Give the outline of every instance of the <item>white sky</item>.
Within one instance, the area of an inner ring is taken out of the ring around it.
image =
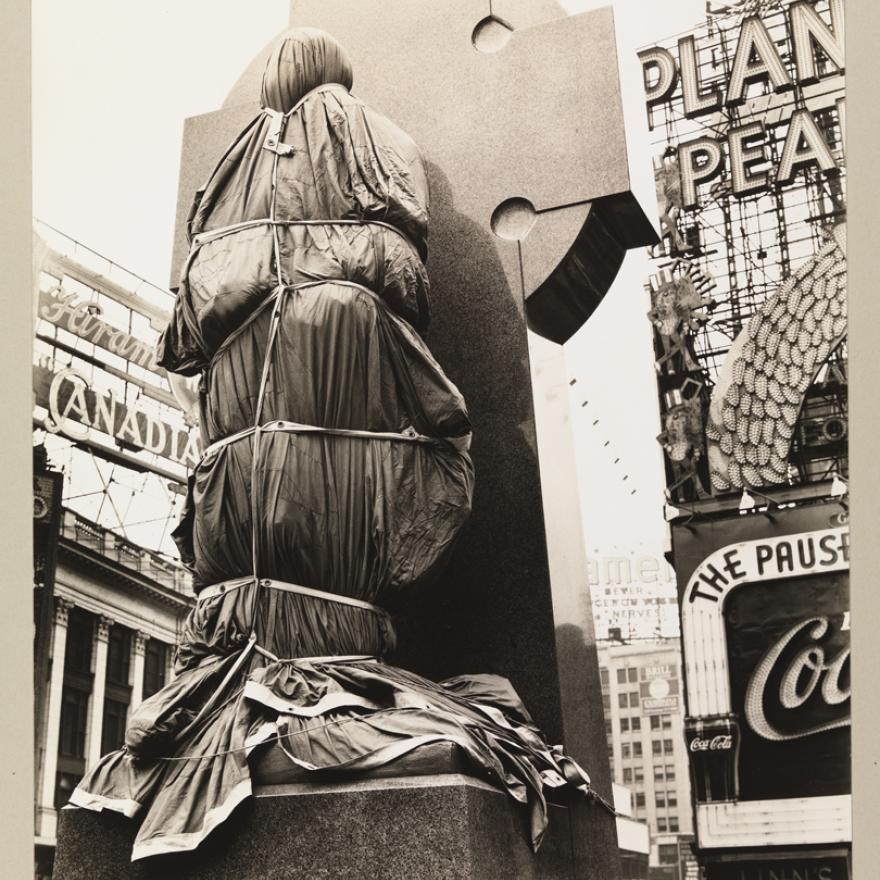
[[[33,208],[35,216],[161,287],[168,283],[183,118],[218,109],[240,72],[271,38],[288,25],[289,0],[258,0],[247,4],[222,0],[33,0]],[[650,271],[645,252],[631,252],[609,295],[585,327],[566,346],[567,369],[576,382],[571,391],[588,554],[594,557],[662,555],[664,542],[662,454],[655,439],[659,429],[647,295],[642,287]],[[615,0],[618,25],[634,48],[688,29],[704,17],[704,0]],[[570,14],[606,4],[590,0],[560,0]]]

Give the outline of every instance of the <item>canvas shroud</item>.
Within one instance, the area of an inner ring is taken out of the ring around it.
[[[470,425],[464,401],[421,340],[429,319],[427,260],[428,184],[422,157],[412,139],[351,94],[351,68],[338,43],[319,31],[299,29],[284,36],[270,56],[263,81],[263,110],[233,142],[196,198],[189,226],[191,245],[173,317],[159,344],[159,361],[168,371],[200,376],[200,421],[205,452],[191,480],[189,508],[175,535],[183,557],[193,569],[198,597],[177,649],[174,680],[132,712],[124,749],[105,756],[74,790],[72,805],[141,818],[131,858],[193,849],[252,792],[248,755],[276,741],[295,766],[310,771],[376,768],[431,742],[456,743],[476,772],[529,807],[531,844],[537,849],[546,826],[545,786],[590,789],[587,774],[542,737],[507,680],[493,675],[460,676],[437,684],[381,661],[395,641],[387,611],[441,568],[469,511],[474,477],[469,455]]]

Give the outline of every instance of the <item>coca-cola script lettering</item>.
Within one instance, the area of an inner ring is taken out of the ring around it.
[[[730,735],[718,735],[711,738],[705,738],[695,737],[690,741],[689,748],[691,752],[706,751],[728,750],[733,748],[733,737]]]
[[[851,725],[848,702],[850,698],[849,665],[850,647],[844,647],[834,654],[820,641],[828,635],[831,623],[827,616],[807,619],[790,628],[766,653],[750,678],[745,697],[745,716],[752,730],[766,739],[776,741],[792,740]],[[841,707],[838,717],[802,727],[797,724],[799,712],[811,699],[823,701],[825,708]],[[772,705],[774,717],[790,718],[792,723],[784,727],[769,720],[767,715]],[[848,628],[849,616],[847,612],[840,627],[841,633]]]

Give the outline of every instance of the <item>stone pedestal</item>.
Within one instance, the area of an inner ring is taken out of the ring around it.
[[[537,856],[527,844],[527,814],[505,794],[479,780],[456,773],[327,784],[309,783],[260,787],[197,853],[165,856],[131,864],[129,860],[136,824],[120,816],[81,810],[61,810],[58,843],[53,880],[308,880],[340,878],[347,880],[442,880],[545,880],[586,876],[575,868],[569,810],[565,805],[551,805],[550,829]]]

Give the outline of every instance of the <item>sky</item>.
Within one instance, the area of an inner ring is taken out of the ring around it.
[[[247,4],[226,0],[33,0],[33,215],[162,288],[168,285],[183,119],[219,108],[243,68],[288,22],[289,0],[260,0]],[[643,286],[650,272],[645,251],[631,251],[599,310],[565,347],[578,464],[587,551],[591,557],[662,555],[665,544],[662,453],[655,437],[660,432],[647,297]],[[635,49],[691,28],[704,16],[703,0],[617,0],[614,5],[622,40]],[[608,3],[585,0],[560,0],[569,15]],[[641,161],[652,161],[647,149]]]

